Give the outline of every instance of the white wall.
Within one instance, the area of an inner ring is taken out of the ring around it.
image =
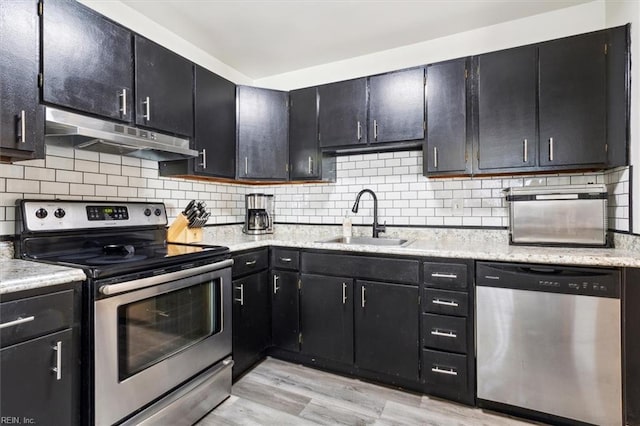
[[[284,90],[289,90],[369,75],[471,55],[479,54],[601,29],[605,27],[605,0],[598,0],[589,3],[491,26],[419,43],[349,59],[260,79],[254,81],[255,86]]]
[[[111,19],[181,55],[195,63],[204,67],[238,84],[252,84],[252,80],[248,77],[180,37],[118,0],[77,0]],[[149,2],[149,7],[153,7],[153,3]]]

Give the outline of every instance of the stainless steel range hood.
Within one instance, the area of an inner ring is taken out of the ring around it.
[[[189,148],[189,140],[147,130],[141,129],[52,108],[46,107],[46,118],[45,139],[47,144],[70,146],[75,148],[121,155],[125,155],[157,161],[175,160],[196,157],[198,152]]]

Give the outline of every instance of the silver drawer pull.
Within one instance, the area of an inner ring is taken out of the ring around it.
[[[446,332],[435,329],[431,331],[431,335],[443,337],[452,338],[457,338],[457,334],[453,332]]]
[[[202,161],[200,164],[200,166],[204,169],[208,168],[207,167],[207,160],[206,149],[203,148],[201,152],[202,157]]]
[[[236,287],[237,290],[240,290],[240,298],[234,298],[234,301],[240,303],[240,306],[243,306],[244,302],[244,288],[243,290],[244,285],[240,283],[239,287]]]
[[[347,299],[346,288],[347,290],[347,285],[346,283],[342,283],[342,301],[343,305],[346,304]]]
[[[443,278],[456,279],[459,277],[455,274],[439,273],[433,273],[432,272],[431,277],[436,278]]]
[[[437,305],[441,305],[454,307],[458,307],[459,305],[458,303],[454,301],[450,301],[438,299],[432,299],[432,303]]]
[[[122,89],[121,94],[120,92],[119,97],[121,101],[121,106],[120,111],[122,114],[122,116],[127,116],[127,91],[126,89]]]
[[[148,122],[149,122],[151,118],[150,111],[150,97],[147,96],[143,102],[143,104],[145,107],[145,113],[143,114],[143,118]]]
[[[274,295],[277,294],[277,293],[280,288],[277,283],[278,283],[279,277],[280,276],[274,275],[273,278],[273,291]]]
[[[431,370],[432,372],[440,374],[444,374],[449,375],[456,376],[459,374],[453,369],[442,369],[438,367],[435,367],[431,368]]]
[[[52,371],[56,373],[56,380],[61,380],[62,374],[62,341],[58,341],[55,346],[51,347],[56,353],[56,366],[51,369]]]
[[[35,318],[35,316],[31,316],[23,318],[19,316],[16,320],[0,324],[0,329],[6,328],[33,321]]]
[[[484,279],[496,280],[500,280],[500,277],[496,276],[485,275]]]
[[[279,260],[282,262],[289,263],[293,260],[290,258],[289,258],[280,257]]]
[[[21,110],[20,117],[20,127],[19,142],[22,143],[26,143],[26,114],[25,110]]]
[[[250,261],[246,261],[245,264],[247,266],[252,266],[256,264],[257,262],[257,260],[254,260]]]

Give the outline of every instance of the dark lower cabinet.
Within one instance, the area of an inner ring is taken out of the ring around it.
[[[133,70],[132,51],[132,33],[84,5],[75,1],[46,1],[43,7],[43,102],[50,103],[109,118],[131,122],[134,116]]]
[[[40,39],[38,9],[38,1],[0,1],[0,160],[18,160],[38,158],[44,158],[44,120],[43,107],[39,105],[39,97],[38,76],[40,64]]]
[[[300,301],[301,353],[348,364],[353,364],[353,318],[353,279],[344,277],[331,277],[308,274],[301,274]]]
[[[408,380],[419,381],[419,337],[418,324],[419,312],[418,297],[419,291],[417,286],[409,286],[356,280],[355,293],[355,363],[358,368],[369,370]]]
[[[270,345],[271,328],[270,323],[271,313],[269,297],[269,281],[268,271],[248,275],[242,278],[235,279],[232,284],[233,292],[233,357],[234,361],[233,374],[235,379],[261,358],[264,352]]]
[[[299,341],[300,337],[299,318],[299,308],[298,273],[290,271],[272,271],[271,277],[270,287],[272,307],[272,342],[275,347],[295,352],[298,352],[300,348]]]

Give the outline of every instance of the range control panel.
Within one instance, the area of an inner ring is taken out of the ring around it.
[[[614,269],[596,268],[586,268],[558,265],[514,264],[503,263],[477,262],[476,267],[476,285],[536,291],[602,297],[620,298],[620,272]]]
[[[74,230],[86,228],[100,228],[142,226],[150,225],[155,226],[167,226],[167,220],[166,210],[163,203],[127,202],[75,201],[49,200],[22,200],[18,202],[18,207],[24,228],[29,231],[47,231]]]

